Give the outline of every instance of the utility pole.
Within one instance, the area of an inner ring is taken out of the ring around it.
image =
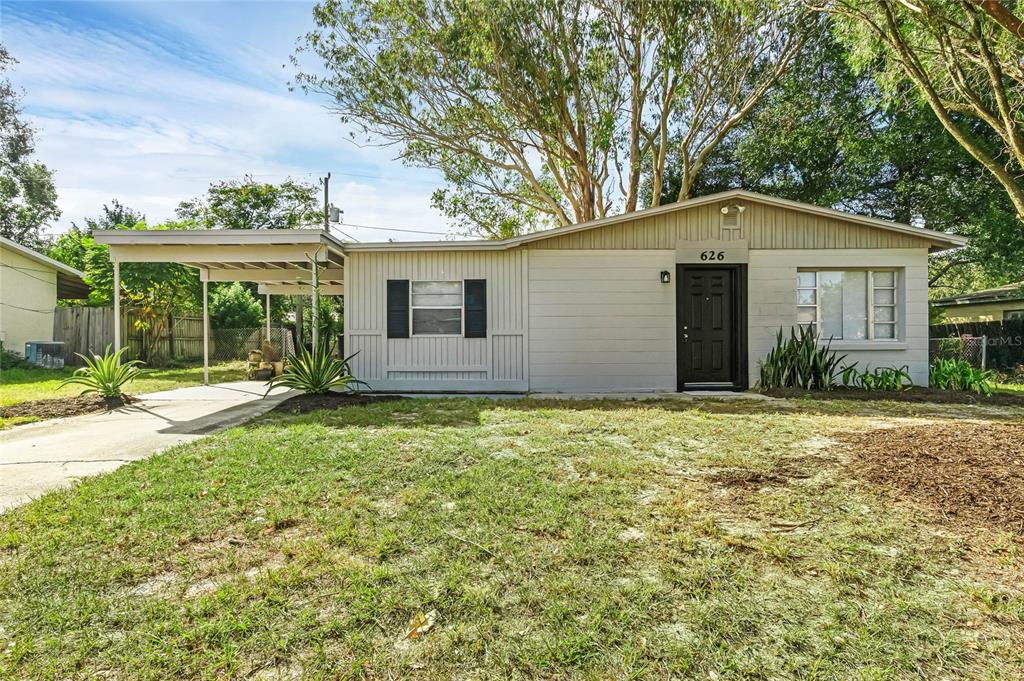
[[[320,179],[322,185],[324,190],[323,210],[324,214],[323,219],[324,230],[329,232],[330,228],[329,188],[329,182],[331,178],[331,174],[329,171],[325,177]]]

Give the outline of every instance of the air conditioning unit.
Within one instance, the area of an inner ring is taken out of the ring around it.
[[[27,361],[36,365],[49,368],[63,368],[64,364],[64,343],[51,341],[29,341],[25,343],[25,349],[24,356]]]

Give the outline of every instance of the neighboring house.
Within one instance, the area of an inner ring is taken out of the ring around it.
[[[944,312],[943,323],[987,322],[1013,320],[1024,320],[1024,282],[1018,282],[1004,286],[932,300],[932,305]]]
[[[355,353],[352,373],[379,391],[556,392],[669,392],[684,389],[743,389],[756,383],[760,362],[774,345],[777,333],[801,324],[812,326],[834,349],[862,367],[907,367],[915,383],[928,384],[928,255],[967,244],[962,237],[736,190],[505,240],[349,243],[319,230],[96,231],[95,240],[109,245],[116,279],[120,262],[178,262],[199,268],[202,281],[255,281],[264,294],[309,295],[313,260],[317,261],[321,295],[345,295],[345,354]]]
[[[89,288],[83,280],[81,272],[4,237],[0,237],[0,339],[5,349],[24,355],[24,346],[27,341],[53,341],[54,311],[58,299],[76,299],[88,297]]]

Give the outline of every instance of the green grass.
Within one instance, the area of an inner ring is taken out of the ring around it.
[[[770,679],[1021,678],[1024,673],[1024,606],[1018,582],[1021,557],[1016,539],[979,531],[962,536],[853,478],[842,455],[825,438],[834,431],[872,427],[893,416],[887,403],[587,403],[461,400],[402,400],[299,416],[276,416],[181,446],[0,515],[0,678],[247,678],[254,674],[383,678],[665,678]],[[420,639],[403,640],[411,616],[436,611],[436,626]],[[1020,418],[1024,410],[996,412],[957,405],[957,416]],[[931,415],[927,407],[900,405],[902,415]]]
[[[62,380],[73,373],[73,369],[67,368],[58,370],[33,367],[0,370],[0,406],[6,406],[32,400],[76,396],[82,392],[81,386],[59,387]],[[127,386],[129,394],[140,394],[202,384],[203,373],[201,365],[181,368],[155,369]],[[234,362],[210,366],[210,382],[219,382],[244,379],[244,363]]]
[[[1002,383],[994,385],[995,391],[1010,392],[1024,392],[1024,384],[1016,383]]]

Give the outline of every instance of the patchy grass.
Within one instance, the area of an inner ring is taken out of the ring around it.
[[[35,416],[15,416],[13,417],[0,417],[0,431],[17,425],[19,425],[36,422],[42,419]]]
[[[0,677],[208,678],[291,675],[318,677],[843,678],[1020,678],[1024,673],[1024,613],[1020,537],[979,528],[961,536],[851,475],[847,457],[829,437],[835,433],[942,419],[929,405],[837,402],[559,402],[458,400],[388,402],[299,415],[273,414],[258,422],[188,444],[45,497],[0,517]],[[1020,419],[1021,411],[955,405],[957,418]],[[422,637],[406,638],[410,621],[434,623]]]
[[[33,400],[75,396],[81,392],[81,386],[59,387],[62,380],[73,373],[73,368],[55,369],[33,367],[7,369],[0,372],[0,407]],[[202,365],[179,368],[155,369],[129,385],[128,389],[134,395],[202,384]],[[210,366],[210,382],[219,382],[244,379],[244,362],[232,362]]]

